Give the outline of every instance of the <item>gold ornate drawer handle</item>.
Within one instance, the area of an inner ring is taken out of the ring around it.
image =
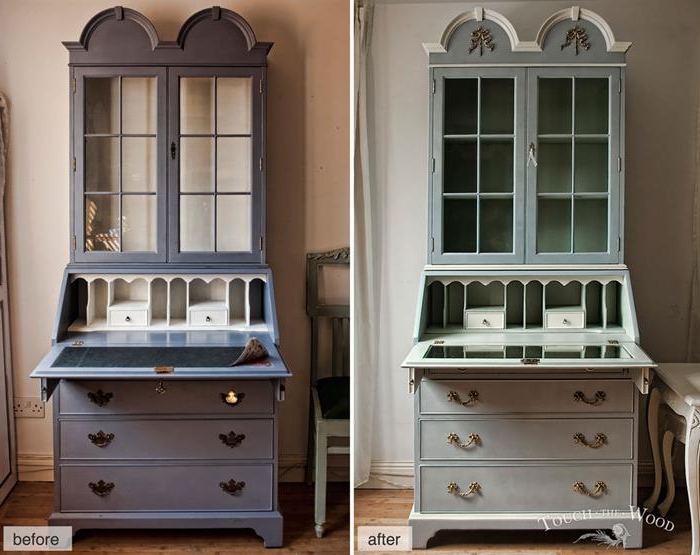
[[[100,388],[95,392],[88,392],[87,396],[90,401],[96,404],[100,407],[107,405],[113,397],[113,394],[110,392],[103,392]]]
[[[606,400],[606,395],[604,391],[597,391],[595,395],[594,399],[588,399],[582,391],[576,391],[573,396],[575,402],[582,402],[586,404],[594,406],[600,404]]]
[[[454,433],[449,433],[447,437],[447,443],[456,445],[458,447],[463,448],[467,448],[473,445],[478,445],[480,442],[480,435],[473,433],[468,436],[468,442],[460,442],[458,434]]]
[[[578,481],[573,484],[573,491],[582,495],[594,498],[601,496],[607,492],[607,488],[606,484],[602,481],[596,481],[593,492],[588,491],[587,486],[582,482]]]
[[[240,482],[232,479],[227,482],[220,482],[219,486],[220,486],[223,491],[231,495],[233,495],[242,490],[245,486],[245,482],[241,481]]]
[[[244,439],[246,438],[245,434],[237,434],[233,431],[231,431],[227,434],[219,434],[219,438],[223,444],[229,447],[233,448],[241,444]]]
[[[481,485],[477,482],[471,482],[468,489],[465,491],[459,491],[460,489],[457,483],[453,482],[449,482],[447,485],[447,494],[454,494],[464,498],[477,493],[481,490]]]
[[[115,484],[111,482],[104,482],[103,480],[99,480],[97,483],[91,482],[88,484],[93,493],[98,496],[103,497],[109,494],[114,488]]]
[[[471,390],[468,395],[468,401],[462,401],[458,392],[452,390],[449,391],[447,396],[448,402],[453,402],[458,403],[464,406],[469,406],[474,404],[479,401],[479,393],[475,390]]]
[[[597,448],[608,442],[607,441],[607,437],[603,432],[597,433],[593,442],[589,443],[586,439],[584,434],[580,433],[575,433],[573,436],[574,442],[585,447],[593,448]]]
[[[224,404],[231,406],[235,406],[239,404],[245,397],[245,393],[237,393],[232,389],[225,393],[221,393],[221,398]]]
[[[105,433],[101,430],[94,434],[88,434],[88,438],[96,447],[103,448],[107,446],[111,443],[115,436],[113,433]]]

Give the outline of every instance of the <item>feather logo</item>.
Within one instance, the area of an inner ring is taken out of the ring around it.
[[[615,547],[620,546],[625,547],[627,539],[631,535],[627,529],[623,524],[619,523],[612,526],[612,537],[602,530],[598,530],[592,533],[587,533],[582,535],[572,543],[577,543],[584,540],[590,540],[600,545],[604,545],[608,547]]]

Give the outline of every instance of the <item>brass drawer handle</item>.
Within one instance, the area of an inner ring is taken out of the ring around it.
[[[452,390],[449,391],[447,396],[448,402],[453,402],[458,403],[464,406],[469,406],[474,404],[479,401],[479,393],[475,390],[471,390],[468,395],[468,401],[462,401],[458,392]]]
[[[245,482],[242,481],[238,482],[232,479],[227,482],[220,482],[219,486],[220,486],[223,491],[231,495],[233,495],[239,491],[241,491],[245,486]]]
[[[101,430],[94,434],[88,434],[88,438],[96,447],[103,448],[109,445],[115,437],[113,433],[105,433]]]
[[[575,402],[583,402],[586,404],[595,406],[600,404],[606,400],[606,395],[604,391],[597,391],[595,395],[594,399],[587,399],[585,395],[582,391],[576,391],[573,396]]]
[[[459,491],[460,489],[457,483],[453,482],[449,482],[447,485],[447,494],[454,494],[464,498],[477,493],[481,490],[481,485],[477,482],[471,482],[468,489],[465,491]]]
[[[582,495],[590,497],[595,498],[599,497],[603,495],[607,492],[607,488],[606,484],[602,481],[597,481],[595,484],[594,491],[592,492],[588,491],[587,486],[582,482],[578,481],[573,484],[573,491]]]
[[[104,482],[103,480],[99,480],[97,483],[91,482],[88,484],[93,493],[98,496],[103,497],[109,494],[114,488],[115,484],[111,482]]]
[[[594,449],[599,447],[606,443],[607,443],[607,437],[603,432],[597,433],[593,442],[589,443],[586,439],[584,434],[580,433],[575,433],[573,436],[574,442],[585,447],[594,448]]]
[[[456,445],[458,447],[463,448],[467,448],[473,445],[478,445],[481,441],[479,435],[473,433],[468,436],[468,442],[460,442],[458,434],[454,433],[449,433],[447,437],[447,443]]]
[[[223,403],[231,406],[235,406],[242,402],[245,397],[245,393],[237,393],[232,389],[225,393],[221,393],[221,398]]]
[[[107,405],[113,397],[113,394],[109,392],[103,392],[100,388],[95,392],[88,392],[87,395],[90,401],[96,404],[100,407]]]
[[[231,431],[227,434],[219,434],[219,438],[222,442],[225,445],[232,448],[239,446],[245,438],[245,434],[237,434],[233,431]]]

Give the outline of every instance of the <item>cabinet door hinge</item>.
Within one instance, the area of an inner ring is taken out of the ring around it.
[[[73,78],[72,81],[72,91],[75,95],[77,88],[77,83],[76,78]]]
[[[72,238],[72,247],[73,251],[75,251],[77,247],[77,240],[76,235],[73,235]]]
[[[622,161],[620,156],[618,156],[617,161],[617,169],[618,173],[620,173],[622,169]]]
[[[264,237],[262,236],[260,236],[259,243],[259,248],[261,252],[263,250],[264,242]]]
[[[431,252],[435,252],[435,241],[433,237],[431,237]]]
[[[432,82],[431,88],[431,92],[434,94],[436,91],[436,79],[433,79]]]
[[[621,252],[621,237],[618,237],[617,240],[617,251],[618,253]]]
[[[621,94],[622,90],[622,88],[621,79],[618,79],[618,94]]]
[[[432,158],[432,173],[434,173],[436,169],[436,159],[434,158]]]
[[[262,94],[264,90],[263,84],[263,80],[261,77],[259,84],[259,93]]]
[[[259,169],[262,173],[263,169],[263,158],[259,158]]]
[[[73,157],[72,162],[72,168],[73,172],[75,172],[77,167],[77,164],[76,159],[77,158]]]

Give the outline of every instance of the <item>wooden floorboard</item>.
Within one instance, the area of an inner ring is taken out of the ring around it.
[[[440,531],[428,544],[429,549],[425,553],[472,555],[562,555],[583,554],[609,555],[623,552],[617,548],[610,548],[590,543],[572,543],[584,532],[575,530],[565,531]],[[359,489],[355,491],[355,526],[405,526],[413,503],[413,490]],[[690,517],[687,500],[683,490],[678,490],[675,503],[668,516],[675,525],[673,532],[667,532],[650,525],[644,525],[644,549],[627,551],[627,553],[647,553],[657,555],[689,555],[691,548]]]
[[[284,517],[285,547],[280,549],[264,549],[260,538],[251,530],[82,530],[75,536],[72,553],[82,554],[169,555],[192,554],[222,555],[227,554],[246,555],[263,553],[328,554],[349,554],[349,487],[347,483],[331,483],[328,490],[327,531],[323,539],[317,539],[314,532],[313,497],[313,487],[295,483],[281,483],[280,488],[280,506]],[[46,482],[20,482],[0,508],[0,526],[15,525],[45,526],[53,507],[53,484]]]

